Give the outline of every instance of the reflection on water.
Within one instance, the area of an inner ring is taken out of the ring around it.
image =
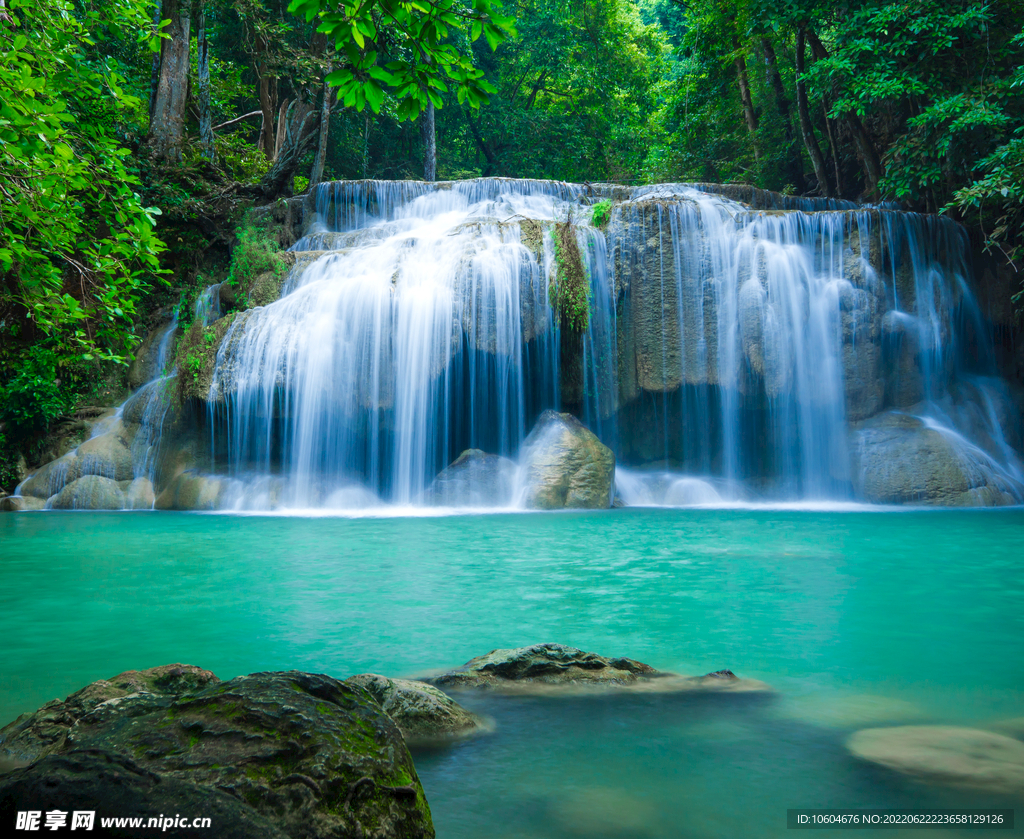
[[[853,759],[842,744],[858,728],[890,724],[988,725],[1023,715],[1024,575],[1019,557],[1024,511],[845,512],[733,509],[636,509],[585,513],[362,519],[175,515],[57,514],[0,517],[0,638],[4,638],[0,690],[2,721],[119,671],[178,661],[199,664],[225,678],[259,670],[295,668],[340,676],[373,671],[398,676],[457,665],[491,649],[553,640],[607,655],[625,655],[664,669],[693,675],[724,668],[771,684],[775,693],[710,695],[624,694],[576,698],[460,696],[460,701],[497,721],[495,733],[416,757],[442,839],[537,837],[782,837],[787,807],[1019,807],[998,796],[927,787]]]

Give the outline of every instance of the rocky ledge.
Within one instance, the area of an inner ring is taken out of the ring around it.
[[[544,643],[516,649],[499,649],[472,659],[463,666],[427,680],[430,684],[450,690],[479,689],[504,693],[577,694],[606,688],[653,692],[724,691],[736,692],[769,691],[767,684],[755,680],[741,679],[727,669],[696,677],[687,677],[657,669],[641,662],[626,658],[611,658],[560,644]]]
[[[299,671],[258,673],[224,682],[199,667],[172,665],[144,671],[133,671],[92,684],[61,701],[54,701],[0,729],[0,758],[9,765],[26,764],[0,777],[0,814],[51,803],[64,811],[77,804],[111,815],[140,812],[199,813],[218,820],[213,826],[216,836],[284,836],[300,839],[324,837],[434,837],[428,805],[401,731],[370,692],[357,684]]]

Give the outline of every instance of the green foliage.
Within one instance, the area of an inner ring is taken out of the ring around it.
[[[0,339],[29,340],[44,334],[61,363],[73,357],[124,360],[133,346],[132,322],[140,296],[159,271],[158,255],[164,247],[153,231],[157,209],[144,207],[124,139],[142,105],[129,91],[109,39],[122,25],[144,34],[149,30],[148,6],[140,0],[118,0],[102,9],[78,6],[59,0],[10,0],[11,20],[0,43],[0,314]]]
[[[234,250],[227,280],[231,285],[239,287],[244,293],[249,293],[256,278],[265,273],[272,272],[277,276],[283,276],[288,267],[278,256],[280,249],[277,243],[268,234],[265,228],[254,224],[250,221],[236,230],[237,242]]]
[[[593,205],[591,222],[594,227],[602,228],[606,226],[611,217],[613,204],[611,200],[603,200]]]
[[[307,23],[320,16],[318,31],[326,35],[346,62],[327,76],[326,83],[338,87],[343,105],[362,111],[368,104],[374,113],[380,113],[385,101],[385,91],[391,91],[398,103],[394,115],[399,120],[413,119],[431,103],[438,109],[444,106],[442,95],[453,89],[459,104],[478,109],[496,89],[484,79],[484,72],[475,66],[472,52],[466,49],[466,40],[477,41],[482,35],[492,50],[515,32],[512,18],[502,15],[497,0],[471,0],[470,6],[456,0],[365,0],[347,5],[327,0],[291,0],[288,11],[305,16]]]
[[[551,306],[558,313],[562,327],[578,333],[585,332],[589,323],[590,307],[590,282],[579,247],[576,226],[570,221],[558,222],[554,225],[552,236],[555,264],[552,286],[549,292]]]

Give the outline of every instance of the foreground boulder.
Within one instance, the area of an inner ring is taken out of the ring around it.
[[[45,508],[45,500],[31,496],[7,496],[0,499],[0,512],[19,512],[41,510]]]
[[[852,735],[846,743],[850,752],[861,759],[875,763],[922,781],[969,789],[979,789],[995,793],[1024,794],[1024,743],[1006,736],[976,729],[942,726],[903,726],[865,729]]]
[[[524,501],[526,507],[545,510],[567,508],[607,509],[611,506],[615,461],[613,452],[571,414],[548,410],[543,412],[523,445],[523,478],[525,486]]]
[[[474,658],[461,667],[427,680],[430,684],[447,689],[479,689],[511,693],[573,693],[603,688],[666,692],[705,691],[756,691],[769,689],[764,683],[737,678],[731,671],[724,670],[698,677],[684,677],[673,673],[657,670],[649,665],[627,658],[610,658],[564,645],[545,643],[522,648],[494,650],[485,655]]]
[[[424,494],[425,503],[441,506],[480,507],[508,506],[512,502],[517,468],[515,463],[509,459],[498,455],[489,454],[477,449],[469,449],[464,452],[435,478]]]
[[[87,475],[68,484],[52,498],[50,505],[52,509],[65,510],[122,510],[125,505],[125,496],[118,483],[109,478],[93,475]]]
[[[193,786],[171,786],[169,794],[197,801],[193,787],[226,793],[247,809],[230,815],[232,824],[269,822],[280,833],[296,839],[327,837],[434,837],[429,810],[401,731],[366,690],[325,676],[298,672],[258,673],[224,682],[203,670],[174,666],[157,677],[153,671],[123,675],[88,686],[61,703],[52,703],[0,730],[0,747],[12,757],[39,761],[10,775],[27,791],[46,768],[65,775],[70,789],[74,777],[88,773],[89,760],[108,760],[116,767],[108,771],[142,778],[126,782],[130,791],[137,789],[142,802],[130,812],[161,812],[160,800],[147,801],[147,773]],[[51,762],[57,757],[82,762],[83,770],[67,762],[40,765],[38,755]]]
[[[361,674],[347,679],[346,683],[364,688],[371,694],[381,707],[398,725],[408,743],[415,745],[430,745],[482,732],[488,729],[486,721],[465,709],[437,688],[419,681],[392,679],[374,674]]]
[[[184,839],[195,836],[198,831],[190,825],[192,818],[209,818],[209,833],[223,839],[286,839],[287,835],[246,803],[225,792],[178,778],[159,775],[146,770],[125,756],[96,750],[84,750],[45,758],[31,766],[0,777],[0,822],[15,825],[17,813],[30,807],[43,813],[57,809],[67,814],[67,829],[71,828],[73,811],[95,811],[94,830],[101,836],[141,836],[153,834]],[[101,818],[145,815],[144,829],[102,829]],[[175,814],[184,815],[188,827],[146,827],[149,817],[157,819],[168,814],[172,822]]]
[[[223,481],[188,470],[176,476],[155,500],[155,508],[163,510],[216,510],[219,506],[225,490]]]

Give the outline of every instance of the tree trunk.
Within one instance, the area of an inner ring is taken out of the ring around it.
[[[276,159],[279,154],[285,138],[286,121],[290,100],[286,98],[281,104],[278,110],[277,123],[272,160]]]
[[[300,96],[292,104],[284,116],[285,132],[280,152],[268,172],[259,184],[259,190],[266,198],[274,199],[282,195],[290,195],[295,174],[305,154],[312,149],[319,135],[319,111],[314,104],[308,103]]]
[[[746,67],[745,58],[739,53],[740,45],[738,37],[734,35],[733,40],[734,48],[737,54],[734,60],[734,66],[736,70],[738,84],[743,111],[748,130],[754,138],[754,147],[755,161],[759,160],[759,153],[756,135],[758,124],[758,119],[753,104]]]
[[[258,97],[262,114],[262,123],[259,141],[259,145],[268,160],[274,160],[276,140],[274,134],[274,114],[276,102],[276,85],[272,86],[265,58],[265,54],[268,48],[264,39],[258,38],[256,42],[257,59],[256,64],[257,73],[259,80]]]
[[[330,87],[325,81],[323,85],[323,100],[321,106],[319,132],[316,155],[310,177],[309,186],[312,187],[322,180],[327,151],[327,145],[329,130],[330,113],[337,99],[337,88]],[[330,66],[326,71],[330,73]]]
[[[180,161],[184,134],[184,119],[187,103],[190,22],[190,0],[163,0],[162,19],[170,19],[170,24],[165,31],[172,37],[161,40],[160,66],[159,79],[155,94],[147,141],[153,155],[158,159]]]
[[[869,196],[875,199],[879,198],[879,190],[878,186],[883,174],[881,162],[877,151],[871,138],[857,114],[849,110],[843,117],[850,129],[865,176],[866,192]],[[807,38],[817,59],[828,58],[828,52],[814,32],[808,29]]]
[[[207,0],[198,0],[199,6],[199,14],[197,38],[197,76],[200,140],[203,157],[212,162],[215,158],[214,136],[212,126],[212,113],[210,91],[209,41],[207,36],[205,8]]]
[[[429,101],[427,107],[423,113],[423,120],[422,129],[424,145],[424,176],[426,181],[431,182],[436,181],[436,167],[437,163],[436,154],[435,111],[433,103]]]
[[[832,193],[825,166],[825,162],[811,123],[805,85],[802,78],[805,71],[805,43],[806,35],[804,26],[799,26],[798,31],[796,49],[796,92],[800,127],[804,145],[811,159],[818,185],[818,193],[830,197]]]
[[[160,68],[160,53],[158,52],[153,54],[151,62],[151,72],[148,113],[151,120],[152,120],[154,106],[157,87],[159,82]],[[161,0],[156,0],[153,13],[153,26],[158,28],[161,21],[162,4]]]
[[[767,37],[763,37],[762,42],[768,77],[774,93],[777,108],[784,124],[787,149],[787,171],[790,182],[802,193],[806,191],[806,185],[803,172],[803,163],[794,132],[790,106],[778,68],[776,55],[771,42]]]

